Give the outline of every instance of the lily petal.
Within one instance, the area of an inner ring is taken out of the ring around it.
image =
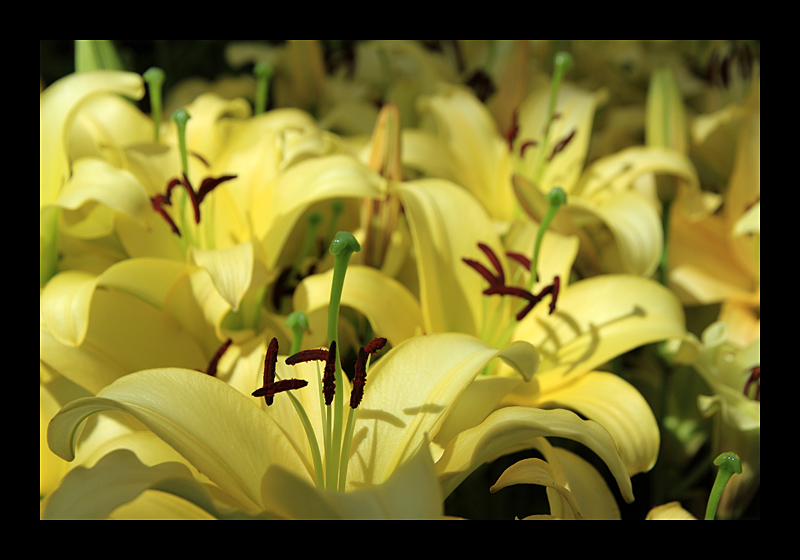
[[[316,489],[313,485],[280,467],[275,467],[264,477],[263,496],[264,503],[281,504],[281,514],[288,518],[301,519],[439,519],[443,515],[441,491],[429,451],[423,441],[411,458],[397,469],[383,484],[359,488],[346,492]]]
[[[548,408],[565,408],[577,411],[583,416],[599,423],[611,434],[619,450],[629,475],[649,471],[655,463],[659,452],[660,436],[658,425],[647,402],[633,386],[614,374],[594,371],[578,378],[572,383],[544,393],[533,392],[528,386],[520,386],[504,400],[504,404]]]
[[[261,485],[264,474],[271,465],[279,465],[295,473],[306,472],[297,451],[278,425],[258,407],[255,401],[219,380],[198,372],[173,368],[149,370],[126,376],[99,392],[96,397],[79,399],[68,404],[51,421],[48,431],[48,442],[54,453],[67,460],[74,459],[79,430],[84,420],[95,413],[108,410],[123,411],[135,417],[189,461],[212,481],[242,504],[265,509],[261,503]]]
[[[460,434],[448,444],[442,456],[435,465],[446,496],[478,466],[487,460],[533,438],[552,436],[572,439],[586,446],[597,454],[608,466],[617,481],[623,497],[629,503],[633,501],[631,481],[614,442],[608,432],[595,422],[580,419],[576,414],[565,410],[545,410],[522,407],[507,407],[494,412],[481,424]]]
[[[401,183],[396,186],[410,224],[419,269],[421,305],[428,332],[463,332],[475,335],[479,333],[483,310],[481,298],[474,296],[482,292],[484,280],[467,269],[460,259],[476,253],[477,244],[482,241],[500,255],[504,254],[489,217],[475,198],[459,186],[444,180],[427,179]]]
[[[505,470],[495,484],[490,487],[490,492],[494,493],[508,486],[519,484],[534,484],[541,485],[546,487],[552,515],[560,519],[585,519],[575,498],[567,488],[557,483],[550,465],[540,459],[532,458],[519,461]]]
[[[394,345],[421,333],[424,328],[422,312],[416,299],[405,286],[371,267],[352,265],[348,269],[341,298],[341,304],[355,309],[364,314],[370,322],[374,331],[387,339]],[[318,324],[317,328],[311,327],[312,332],[325,333],[333,270],[324,273],[309,276],[300,283],[294,295],[294,309],[303,311],[309,316],[310,325]],[[327,340],[320,343],[327,344]]]
[[[471,336],[455,333],[445,333],[422,336],[409,339],[397,346],[369,370],[364,399],[358,409],[359,413],[352,447],[356,456],[351,458],[348,484],[357,487],[362,484],[378,484],[388,479],[391,473],[414,453],[422,440],[434,437],[445,418],[460,396],[483,368],[495,357],[500,357],[518,371],[531,375],[534,370],[537,358],[535,348],[524,342],[515,342],[500,351]]]
[[[255,259],[253,243],[245,242],[225,249],[209,250],[191,248],[190,260],[207,271],[220,294],[231,307],[234,312],[238,311],[240,304],[245,293],[250,287],[253,275],[253,268]]]
[[[536,378],[543,394],[571,381],[575,377],[592,370],[616,356],[648,343],[685,336],[685,322],[683,309],[676,297],[666,288],[654,281],[631,275],[614,275],[610,274],[583,280],[573,284],[559,297],[556,311],[548,316],[546,306],[537,306],[518,326],[514,339],[527,341],[535,345],[543,360]]]
[[[65,476],[60,487],[41,505],[41,519],[106,519],[116,508],[133,500],[146,490],[153,489],[177,495],[189,495],[191,503],[204,504],[206,511],[217,512],[212,500],[201,484],[196,481],[186,467],[178,463],[164,463],[151,467],[142,464],[131,450],[120,449],[107,455],[91,468],[77,467]],[[90,494],[93,499],[85,499]]]

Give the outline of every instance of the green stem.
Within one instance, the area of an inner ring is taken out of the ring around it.
[[[165,80],[165,72],[160,68],[156,67],[152,67],[143,73],[143,77],[148,85],[151,107],[151,112],[154,128],[154,142],[159,144],[160,136],[160,131],[162,107],[162,87]]]
[[[186,147],[186,129],[187,123],[191,116],[185,109],[182,108],[175,111],[171,117],[177,126],[180,154],[183,174],[188,177],[188,153]]]
[[[290,327],[293,333],[292,343],[289,355],[293,355],[297,353],[301,350],[304,332],[309,330],[309,323],[306,314],[301,311],[294,311],[287,317],[286,326]]]
[[[716,479],[712,488],[709,499],[705,516],[705,520],[714,520],[716,513],[717,507],[725,487],[733,474],[741,474],[742,470],[741,461],[738,455],[732,452],[726,452],[721,454],[713,461],[719,468]]]
[[[331,243],[330,252],[335,257],[328,318],[328,337],[329,343],[335,341],[337,352],[340,356],[338,336],[338,320],[344,281],[348,265],[352,254],[361,250],[360,244],[351,233],[339,231]],[[328,458],[326,467],[327,475],[327,484],[329,488],[335,488],[338,480],[337,471],[340,456],[343,418],[343,382],[344,376],[338,354],[335,360],[335,383],[338,390],[334,393],[333,410],[333,429],[331,449],[331,457]]]
[[[547,151],[553,117],[554,117],[561,84],[566,71],[574,64],[571,55],[562,51],[557,53],[554,58],[554,67],[549,100],[548,111],[546,117],[546,126],[544,140],[537,152],[536,160],[531,177],[536,184],[539,184],[544,168],[544,159]]]
[[[566,204],[567,200],[567,194],[561,187],[554,187],[546,197],[549,202],[549,206],[543,217],[537,233],[533,256],[531,263],[530,275],[527,288],[530,291],[534,283],[538,282],[538,274],[537,270],[540,248],[544,234],[560,207]]]
[[[255,104],[255,114],[261,114],[265,112],[267,107],[270,82],[273,71],[272,66],[265,62],[259,62],[254,66],[254,71],[257,81],[257,90]]]

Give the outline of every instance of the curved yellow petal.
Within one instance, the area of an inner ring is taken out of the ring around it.
[[[69,175],[69,163],[65,145],[67,133],[74,118],[84,103],[100,95],[115,93],[138,99],[144,95],[144,86],[142,78],[138,74],[113,71],[93,71],[70,75],[54,83],[40,95],[40,206],[54,202],[58,192]]]
[[[649,277],[655,272],[661,256],[663,245],[663,231],[660,218],[653,205],[652,201],[644,194],[634,191],[626,191],[606,200],[600,207],[579,198],[564,210],[565,214],[577,221],[581,220],[585,221],[589,215],[612,233],[612,239],[604,243],[601,235],[594,234],[595,248],[604,270],[608,272],[621,272]]]
[[[565,408],[573,410],[603,426],[612,435],[630,476],[650,470],[657,460],[660,444],[660,435],[657,422],[646,400],[632,385],[614,374],[595,371],[576,378],[573,382],[545,392],[530,391],[529,386],[519,386],[503,400],[505,404],[547,408]]]
[[[341,304],[357,310],[367,318],[377,334],[388,339],[392,345],[397,345],[404,340],[420,334],[424,329],[422,314],[419,304],[411,292],[403,285],[373,268],[359,265],[352,265],[348,269],[341,298]],[[318,332],[324,336],[328,310],[333,270],[327,272],[307,277],[299,284],[294,296],[294,309],[304,311],[309,317],[312,332]],[[320,344],[327,344],[326,339]]]
[[[312,478],[304,466],[294,446],[277,424],[257,406],[255,401],[219,380],[199,372],[172,368],[149,370],[126,376],[99,392],[96,397],[79,399],[68,404],[51,421],[48,431],[48,442],[52,450],[63,459],[72,460],[83,420],[96,413],[108,410],[125,412],[133,416],[176,450],[212,481],[242,504],[257,504],[261,510],[261,486],[263,477],[271,465],[279,465],[294,473]]]
[[[648,513],[645,520],[696,520],[698,519],[681,506],[680,502],[675,501],[662,505],[653,507]]]
[[[55,203],[56,205],[69,210],[76,210],[94,201],[100,205],[92,210],[93,214],[102,212],[105,207],[114,211],[124,213],[143,226],[148,223],[152,210],[146,191],[136,177],[128,171],[117,168],[102,160],[82,158],[74,162],[71,176],[64,186]],[[84,238],[95,238],[110,234],[113,229],[113,213],[109,212],[109,216],[102,215],[100,219],[85,219],[73,224],[68,224],[67,230],[71,235]],[[64,220],[69,220],[69,215],[63,215]]]
[[[369,370],[364,399],[359,407],[354,439],[352,446],[355,457],[351,458],[347,485],[377,484],[382,482],[417,449],[423,439],[434,437],[445,418],[464,391],[486,365],[495,357],[500,357],[520,372],[530,375],[535,370],[536,350],[524,342],[515,342],[500,351],[471,336],[454,333],[421,336],[409,339],[395,347]]]
[[[253,270],[255,258],[253,244],[249,242],[244,242],[235,246],[223,249],[207,250],[194,248],[190,248],[190,259],[209,274],[215,287],[223,298],[231,307],[233,311],[237,311],[244,295],[250,287],[253,275]]]
[[[546,487],[552,515],[560,519],[585,519],[575,498],[567,488],[557,483],[550,467],[547,462],[535,458],[520,460],[505,470],[495,484],[490,487],[490,492],[494,493],[508,486],[519,484],[536,484]]]
[[[628,503],[633,501],[631,482],[615,444],[608,432],[595,422],[580,419],[576,414],[565,410],[545,410],[522,407],[507,407],[494,412],[481,424],[456,436],[446,447],[442,456],[435,465],[446,496],[478,466],[487,460],[533,438],[552,436],[572,439],[588,447],[604,461],[617,481],[623,496]]]
[[[257,207],[266,209],[266,215],[253,225],[256,236],[263,239],[264,250],[267,254],[267,264],[270,269],[274,268],[284,244],[300,216],[311,204],[328,199],[341,198],[376,198],[382,196],[386,189],[386,181],[381,176],[353,157],[342,155],[334,155],[302,161],[291,167],[278,177],[270,189],[265,189],[257,198],[255,203]]]
[[[549,316],[547,306],[538,306],[519,324],[513,339],[531,342],[541,354],[542,362],[535,378],[544,394],[572,381],[574,377],[579,376],[623,353],[648,343],[685,336],[685,320],[682,306],[671,291],[654,281],[631,275],[604,275],[573,283],[559,297],[555,312]]]
[[[65,377],[94,394],[124,375],[137,371],[169,364],[178,367],[205,369],[210,357],[186,329],[181,328],[174,318],[167,313],[131,295],[115,290],[98,290],[94,295],[85,338],[79,346],[60,342],[46,326],[40,324],[40,362],[46,364]]]
[[[65,476],[60,487],[53,492],[41,506],[40,517],[46,519],[102,520],[107,518],[119,507],[134,500],[147,490],[152,489],[182,497],[210,512],[218,513],[214,504],[206,489],[194,479],[191,473],[184,465],[177,463],[164,463],[150,467],[141,463],[134,453],[125,449],[119,449],[107,455],[91,468],[77,467]]]
[[[511,161],[507,144],[502,137],[490,113],[471,91],[464,87],[450,86],[436,95],[422,98],[418,101],[418,109],[423,113],[430,112],[435,120],[441,142],[448,146],[456,161],[459,172],[455,182],[469,190],[480,202],[492,218],[499,220],[509,220],[513,217],[514,199],[510,183]]]
[[[427,332],[461,332],[478,335],[483,317],[483,292],[485,280],[461,261],[464,256],[479,259],[483,253],[476,247],[479,242],[485,243],[504,259],[502,248],[488,215],[473,196],[453,183],[435,178],[398,184],[397,189],[411,228],[420,279],[421,304]]]

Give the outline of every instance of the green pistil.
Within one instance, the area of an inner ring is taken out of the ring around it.
[[[265,112],[268,102],[268,97],[271,77],[272,77],[273,70],[271,65],[265,62],[258,62],[254,68],[254,72],[257,82],[257,90],[255,104],[255,114],[261,114]]]
[[[300,351],[302,344],[302,340],[305,332],[309,330],[309,323],[306,314],[301,311],[295,311],[290,314],[285,322],[286,326],[290,327],[293,333],[290,355],[293,355]]]
[[[544,234],[560,207],[566,204],[567,200],[567,195],[565,191],[559,187],[554,187],[546,197],[549,203],[548,208],[544,216],[538,229],[530,271],[531,273],[528,283],[529,292],[534,283],[538,281],[538,275],[537,268],[540,249]]]
[[[721,454],[714,460],[714,464],[719,467],[716,479],[712,488],[709,499],[705,516],[705,520],[714,520],[716,513],[717,507],[725,487],[733,474],[742,474],[742,468],[741,461],[738,455],[732,452],[726,452]]]
[[[162,106],[162,87],[165,80],[165,72],[160,68],[156,67],[152,67],[143,73],[143,77],[148,85],[151,107],[151,113],[154,126],[154,142],[159,144],[160,136],[160,130]]]
[[[186,124],[191,117],[187,110],[181,108],[174,112],[171,118],[177,125],[179,145],[181,160],[183,174],[188,177],[188,152],[186,148]]]
[[[544,159],[548,148],[551,128],[554,117],[561,84],[568,69],[574,64],[570,54],[562,51],[557,53],[554,58],[554,67],[549,100],[548,110],[546,118],[546,129],[543,143],[537,152],[536,161],[532,178],[537,185],[540,181],[544,169]]]
[[[351,233],[339,231],[331,242],[330,253],[335,257],[328,318],[328,340],[335,343],[338,348],[338,321],[341,298],[346,271],[352,254],[361,250],[360,244]],[[342,439],[343,409],[343,391],[339,390],[334,394],[333,411],[333,429],[331,451],[331,455],[326,462],[326,479],[328,488],[335,488],[338,481],[337,470],[339,466],[339,461]],[[337,356],[335,360],[335,382],[337,387],[344,387],[343,380],[344,376],[341,367],[341,363]]]

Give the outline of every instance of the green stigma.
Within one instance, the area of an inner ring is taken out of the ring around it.
[[[154,128],[154,142],[158,143],[160,139],[160,130],[162,107],[162,89],[165,78],[165,72],[160,68],[156,67],[152,67],[143,73],[143,77],[148,86],[151,107],[151,111]]]
[[[183,174],[188,177],[188,153],[186,147],[186,126],[188,121],[191,117],[189,112],[182,108],[175,111],[172,116],[172,121],[176,123],[178,131],[179,149],[180,149],[181,161]]]
[[[731,477],[735,474],[742,474],[742,469],[741,460],[737,454],[732,452],[726,452],[721,454],[714,460],[714,464],[719,467],[718,473],[711,491],[704,520],[714,520],[717,508],[724,489]]]
[[[560,207],[566,204],[567,200],[567,194],[561,187],[554,187],[545,197],[549,204],[538,230],[534,250],[533,257],[531,261],[530,276],[528,283],[528,291],[538,279],[537,267],[540,249],[544,234],[550,223],[552,221]]]

